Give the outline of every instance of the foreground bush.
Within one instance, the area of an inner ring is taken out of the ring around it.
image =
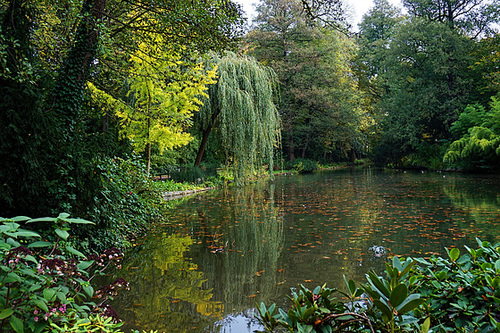
[[[118,332],[121,325],[113,309],[107,305],[106,301],[115,295],[120,288],[128,288],[127,281],[120,279],[95,291],[91,280],[111,265],[119,265],[123,257],[122,253],[115,248],[107,250],[101,255],[86,256],[71,245],[69,231],[72,224],[88,225],[93,223],[85,220],[69,218],[69,214],[63,213],[56,218],[48,218],[32,219],[28,217],[17,217],[10,219],[0,218],[0,332],[28,332]],[[21,228],[20,223],[36,223],[39,222],[52,223],[55,239],[54,243],[46,241],[37,233]]]
[[[258,318],[268,333],[280,328],[292,332],[465,332],[500,332],[500,244],[495,245],[478,240],[478,249],[465,248],[468,252],[461,256],[459,250],[455,248],[449,250],[447,259],[433,256],[429,260],[408,258],[404,260],[394,257],[391,264],[386,263],[386,277],[380,277],[373,271],[366,275],[367,283],[358,287],[353,280],[345,281],[347,292],[322,286],[316,288],[312,291],[301,285],[299,291],[292,291],[290,298],[292,305],[287,312],[273,304],[269,307],[262,303],[258,307]]]

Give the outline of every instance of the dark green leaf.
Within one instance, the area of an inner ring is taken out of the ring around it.
[[[47,304],[47,301],[44,299],[35,299],[34,302],[39,308],[48,313],[49,311]]]
[[[86,257],[84,254],[77,250],[72,247],[73,246],[67,245],[66,248],[67,251],[73,254],[83,258],[87,258]]]
[[[380,294],[380,297],[385,297],[388,299],[390,296],[390,292],[388,289],[380,279],[374,272],[369,272],[367,275],[367,279],[372,287]]]
[[[91,297],[93,296],[94,292],[94,290],[92,286],[90,285],[83,285],[83,289],[88,296]]]
[[[390,307],[381,301],[376,299],[373,302],[375,307],[382,311],[382,313],[386,316],[387,320],[386,321],[392,320],[391,319],[393,314],[391,309],[389,308]]]
[[[73,218],[69,219],[64,220],[69,223],[76,224],[95,224],[94,222],[78,218]]]
[[[419,306],[425,302],[425,299],[421,298],[419,294],[412,294],[408,296],[408,297],[403,303],[399,305],[396,309],[398,312],[398,314],[403,314],[414,309],[415,308]]]
[[[398,285],[392,290],[390,297],[390,304],[395,308],[401,304],[406,298],[408,294],[408,290],[406,285],[402,283]]]
[[[39,237],[41,236],[37,233],[32,231],[22,230],[24,231],[18,231],[12,234],[16,235],[13,237]]]
[[[49,302],[54,301],[55,299],[55,297],[56,291],[50,288],[47,288],[43,290],[43,297]]]

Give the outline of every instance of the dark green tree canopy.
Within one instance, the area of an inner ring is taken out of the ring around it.
[[[491,34],[494,30],[493,24],[498,22],[500,15],[500,5],[498,1],[478,0],[403,0],[403,4],[407,9],[409,13],[415,16],[422,17],[430,21],[435,21],[448,24],[452,28],[458,28],[472,35],[477,36],[482,33]]]

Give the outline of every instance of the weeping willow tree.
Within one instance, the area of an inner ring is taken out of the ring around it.
[[[236,182],[240,183],[258,167],[268,163],[270,171],[273,167],[273,155],[274,147],[280,143],[280,118],[274,101],[277,84],[277,79],[273,70],[260,64],[254,58],[238,56],[229,52],[222,57],[213,54],[210,61],[217,69],[218,79],[216,84],[209,85],[208,97],[199,111],[200,126],[202,134],[202,139],[195,162],[195,167],[200,165],[210,133],[215,128],[223,147],[226,159],[226,165],[232,168]]]

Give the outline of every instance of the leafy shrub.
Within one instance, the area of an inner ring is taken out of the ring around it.
[[[436,332],[487,332],[500,331],[500,244],[493,245],[488,242],[482,242],[477,238],[478,249],[473,249],[466,247],[467,252],[461,256],[459,249],[455,248],[448,250],[448,259],[432,256],[428,261],[424,259],[416,259],[420,265],[414,275],[420,291],[428,300],[424,313],[430,317]]]
[[[477,104],[466,107],[463,113],[460,114],[459,119],[452,124],[450,130],[458,140],[451,143],[442,161],[461,168],[468,169],[490,168],[495,169],[500,161],[500,99],[492,96],[489,111],[482,106]]]
[[[113,309],[107,305],[106,301],[115,295],[120,288],[128,288],[126,280],[120,279],[95,291],[91,283],[93,277],[100,274],[110,265],[119,265],[123,255],[117,248],[108,249],[101,255],[92,255],[87,257],[69,244],[71,223],[88,225],[93,223],[85,220],[69,218],[69,214],[63,213],[56,218],[31,219],[23,216],[10,219],[0,218],[0,291],[0,332],[41,332],[47,330],[65,332],[87,332],[96,330],[110,332],[118,332],[121,325]],[[54,243],[43,240],[40,235],[32,231],[22,229],[19,223],[34,223],[36,222],[51,222],[56,236]],[[94,297],[98,299],[97,303],[90,300]]]
[[[292,164],[287,166],[287,169],[291,169],[299,173],[309,173],[313,172],[318,169],[318,166],[316,161],[307,159],[296,159],[291,163]]]
[[[399,332],[408,329],[416,331],[428,324],[428,322],[419,323],[418,319],[413,316],[413,311],[425,301],[418,293],[411,293],[415,288],[414,284],[404,281],[415,262],[410,259],[402,262],[395,256],[392,265],[386,265],[387,278],[378,277],[373,271],[367,274],[368,284],[358,288],[352,280],[346,281],[347,293],[337,289],[332,289],[325,286],[317,287],[312,291],[301,285],[299,292],[292,291],[290,298],[292,304],[288,312],[277,308],[274,304],[267,308],[263,303],[258,307],[259,315],[258,319],[269,332],[281,326],[291,332]],[[348,298],[349,302],[341,301]]]
[[[167,206],[161,195],[162,187],[150,178],[143,163],[138,159],[104,158],[96,162],[94,174],[94,181],[99,183],[100,190],[95,196],[86,217],[96,223],[97,228],[90,230],[78,228],[75,233],[82,240],[81,244],[87,244],[88,247],[102,249],[112,246],[117,246],[121,248],[129,247],[129,239],[136,236],[146,230],[152,222],[160,220]]]
[[[293,291],[290,297],[292,304],[287,313],[273,304],[268,309],[263,303],[258,306],[258,319],[267,331],[272,331],[278,327],[297,332],[407,332],[500,332],[500,244],[495,245],[477,240],[479,248],[474,250],[466,247],[467,253],[461,256],[459,250],[455,248],[447,250],[449,259],[433,256],[428,261],[422,258],[401,260],[394,256],[392,264],[386,263],[386,279],[370,271],[366,276],[368,282],[358,288],[353,280],[345,281],[348,292],[317,286],[312,292],[302,285],[298,292]],[[336,300],[335,295],[341,296],[348,301]]]

